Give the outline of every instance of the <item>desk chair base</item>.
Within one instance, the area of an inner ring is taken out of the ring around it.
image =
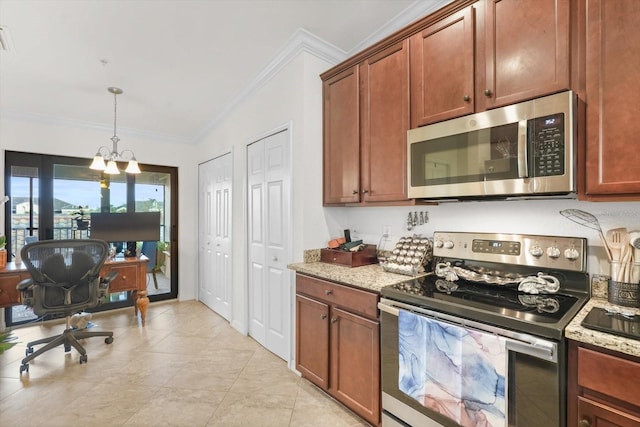
[[[40,355],[60,345],[64,345],[65,352],[69,352],[73,346],[80,354],[80,364],[88,362],[88,357],[84,348],[77,340],[99,336],[105,337],[105,343],[110,345],[113,341],[113,332],[94,332],[72,329],[68,325],[62,334],[29,342],[25,352],[26,356],[22,361],[20,368],[20,374],[29,371],[29,362]],[[42,344],[47,344],[34,352],[33,346]]]

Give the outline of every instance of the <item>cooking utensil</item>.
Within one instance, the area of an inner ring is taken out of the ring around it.
[[[592,214],[588,212],[582,210],[576,209],[568,209],[562,210],[559,213],[568,219],[578,224],[586,227],[598,231],[600,239],[609,260],[612,261],[612,255],[610,249],[604,236],[600,225],[598,219]]]
[[[626,228],[615,228],[607,231],[606,234],[606,241],[612,257],[612,261],[620,263],[618,274],[614,278],[612,274],[612,279],[619,281],[625,281],[626,271],[628,270],[627,265],[629,258],[627,255],[630,251],[629,244],[629,234]]]
[[[633,231],[629,233],[630,244],[633,248],[632,271],[631,270],[630,281],[632,283],[640,283],[640,231]]]

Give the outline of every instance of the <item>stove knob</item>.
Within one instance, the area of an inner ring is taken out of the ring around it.
[[[454,247],[454,243],[451,241],[445,241],[443,244],[444,248],[447,249],[452,249]]]
[[[575,260],[579,258],[580,254],[578,250],[572,247],[570,248],[565,249],[564,254],[565,258],[569,259],[570,260]]]
[[[547,248],[547,256],[551,258],[557,258],[559,257],[561,253],[559,248],[552,246]]]
[[[542,248],[537,243],[529,248],[529,253],[535,257],[539,257],[543,255],[544,252]]]
[[[439,239],[434,241],[434,247],[437,248],[441,248],[443,247],[443,243],[441,239],[440,241]]]

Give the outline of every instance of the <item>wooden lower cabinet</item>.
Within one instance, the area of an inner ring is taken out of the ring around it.
[[[569,358],[570,362],[568,392],[568,426],[591,427],[640,427],[640,363],[640,359],[625,355],[570,341],[569,348]]]
[[[352,288],[335,283],[298,274],[296,292],[296,367],[303,376],[318,386],[373,425],[379,425],[381,409],[380,402],[380,358],[379,341],[380,333],[377,309],[377,294]]]

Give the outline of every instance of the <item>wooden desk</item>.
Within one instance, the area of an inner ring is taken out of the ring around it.
[[[135,315],[140,310],[142,325],[144,326],[146,322],[146,308],[149,302],[147,295],[146,284],[146,265],[149,259],[143,255],[138,258],[137,257],[127,258],[115,258],[106,261],[101,271],[101,277],[106,276],[109,272],[114,271],[118,272],[118,276],[112,281],[108,290],[112,293],[127,291],[133,291],[134,305]],[[5,269],[0,270],[0,308],[22,304],[20,292],[17,291],[16,286],[22,280],[30,277],[24,264],[17,265],[13,262],[9,262]]]

